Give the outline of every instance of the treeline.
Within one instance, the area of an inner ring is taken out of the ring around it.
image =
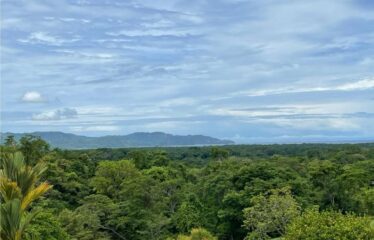
[[[325,160],[326,159],[338,159],[342,162],[346,160],[349,161],[354,160],[363,156],[366,158],[374,159],[374,144],[368,143],[366,144],[291,144],[253,145],[229,145],[217,148],[208,146],[202,147],[191,147],[141,148],[118,148],[112,149],[106,148],[87,150],[80,150],[70,151],[71,153],[78,154],[88,154],[91,159],[96,161],[105,160],[117,160],[127,158],[137,150],[145,154],[157,151],[162,151],[166,153],[170,159],[184,161],[189,164],[194,163],[205,165],[210,159],[214,158],[214,149],[226,152],[230,157],[247,158],[254,160],[259,159],[270,158],[278,156],[289,157],[297,157],[301,158]]]
[[[64,239],[76,240],[143,239],[229,239],[265,239],[282,238],[286,240],[308,239],[312,240],[357,239],[369,240],[374,238],[374,146],[370,144],[344,144],[340,145],[318,144],[284,145],[247,145],[211,147],[121,149],[66,150],[52,149],[40,138],[27,136],[17,142],[10,136],[1,150],[1,177],[5,180],[4,169],[6,164],[20,157],[19,151],[24,155],[24,164],[30,168],[41,165],[46,167],[33,184],[35,188],[44,182],[54,186],[24,209],[28,213],[38,212],[25,230],[21,239],[59,240]],[[15,240],[6,237],[7,226],[1,224],[1,239]],[[7,201],[2,193],[2,213]]]

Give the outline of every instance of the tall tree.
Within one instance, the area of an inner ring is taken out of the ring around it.
[[[13,147],[14,149],[17,145],[17,141],[16,141],[14,136],[12,135],[10,135],[6,137],[4,145],[8,147]]]
[[[39,137],[31,135],[26,135],[21,138],[19,142],[20,142],[20,145],[19,150],[23,153],[26,165],[33,165],[37,163],[43,156],[49,152],[50,147],[48,143]]]

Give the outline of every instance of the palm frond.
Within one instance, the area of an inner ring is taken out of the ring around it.
[[[17,232],[20,226],[21,221],[22,217],[21,207],[21,203],[19,199],[14,199],[12,200],[1,204],[1,211],[0,209],[1,215],[1,219],[0,223],[1,229],[1,239],[8,240],[12,240],[16,239]]]
[[[28,192],[26,196],[23,197],[21,205],[21,209],[24,210],[30,205],[30,203],[34,201],[50,189],[52,186],[47,183],[48,182],[44,182],[39,185],[39,186]]]
[[[0,239],[5,240],[19,240],[24,239],[25,231],[38,212],[34,211],[30,213],[27,212],[27,209],[33,201],[34,201],[50,189],[52,186],[46,182],[37,185],[41,176],[46,169],[45,165],[41,163],[37,164],[33,167],[27,166],[21,153],[18,152],[0,157],[0,197],[3,202],[0,207],[0,214],[1,218],[0,225]]]
[[[16,182],[13,182],[6,178],[2,177],[0,177],[0,193],[3,200],[4,201],[10,201],[10,200],[18,198],[19,200],[21,197],[21,190],[18,186]]]

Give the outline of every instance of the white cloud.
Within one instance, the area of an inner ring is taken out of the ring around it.
[[[71,38],[67,39],[65,39],[53,36],[48,33],[44,32],[32,32],[27,38],[23,39],[18,39],[18,41],[23,43],[40,44],[45,44],[49,45],[60,46],[66,43],[71,43],[79,41],[80,39],[79,37],[75,36]]]
[[[94,132],[98,131],[103,132],[108,132],[117,131],[121,129],[117,126],[111,125],[98,125],[96,126],[74,126],[69,128],[73,131],[79,132],[83,132],[90,131]]]
[[[77,117],[78,114],[76,110],[71,108],[63,108],[65,109],[60,109],[43,112],[38,114],[34,114],[32,117],[33,120],[42,121],[60,120],[65,119],[69,119]]]
[[[295,119],[277,118],[274,119],[259,119],[251,120],[248,122],[267,123],[271,123],[286,129],[294,129],[312,131],[319,131],[338,130],[345,131],[358,130],[362,127],[357,123],[355,119],[334,118],[318,119]]]
[[[78,21],[87,22],[87,23],[91,21],[87,20],[83,21],[82,19],[70,18],[60,18],[61,21],[66,22],[74,22]]]
[[[350,83],[343,84],[335,86],[308,87],[293,87],[274,89],[253,90],[249,91],[244,91],[238,92],[249,96],[264,96],[282,94],[295,93],[312,92],[335,91],[354,91],[370,89],[374,88],[374,78],[367,78],[369,79],[365,79],[358,81]],[[237,94],[239,93],[235,93],[235,95]]]
[[[96,52],[85,52],[68,49],[56,49],[58,50],[54,50],[54,52],[61,53],[68,55],[82,58],[95,59],[105,59],[103,60],[111,59],[117,56],[114,56],[116,55],[110,53]]]
[[[79,113],[83,115],[112,115],[117,114],[123,111],[123,109],[117,107],[105,106],[96,105],[92,106],[84,106],[78,107],[76,108]]]
[[[42,96],[39,92],[35,91],[28,91],[30,92],[26,92],[22,97],[22,101],[27,102],[33,102],[33,103],[37,102],[41,102],[43,101],[43,97]]]
[[[191,32],[183,30],[170,30],[154,29],[150,29],[148,30],[124,30],[116,32],[108,32],[107,35],[112,36],[121,36],[121,35],[133,37],[152,36],[152,37],[169,36],[182,37],[190,35],[194,35]]]
[[[370,79],[366,79],[359,81],[342,85],[337,87],[337,88],[335,89],[344,91],[357,90],[362,90],[374,88],[374,78]]]
[[[181,97],[179,98],[174,98],[168,99],[164,101],[161,101],[158,105],[161,107],[167,107],[184,106],[192,106],[197,104],[197,99],[185,97]]]
[[[151,22],[143,23],[141,25],[147,28],[162,28],[171,27],[175,26],[175,23],[171,21],[163,19],[160,20],[155,22]]]

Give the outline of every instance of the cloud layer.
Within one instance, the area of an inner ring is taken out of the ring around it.
[[[48,111],[47,111],[41,113],[35,114],[32,116],[32,120],[43,121],[60,120],[69,119],[77,117],[78,114],[76,110],[75,109],[67,108],[62,108],[64,109],[59,109]]]
[[[374,6],[367,1],[346,0],[342,1],[273,1],[245,1],[223,0],[213,1],[157,0],[107,1],[101,2],[89,0],[81,1],[4,0],[1,28],[4,37],[2,43],[3,131],[59,130],[90,135],[123,134],[138,131],[163,131],[179,134],[204,134],[246,142],[369,139],[374,139],[373,115],[374,110]]]

